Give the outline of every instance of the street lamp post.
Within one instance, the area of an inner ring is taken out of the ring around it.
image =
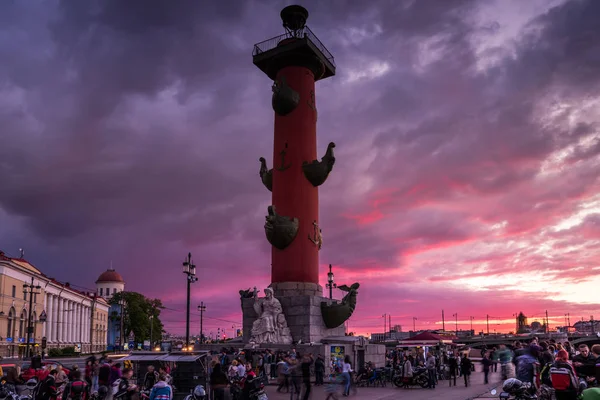
[[[120,337],[119,342],[120,350],[124,350],[124,343],[125,345],[124,338],[124,309],[125,301],[122,297],[119,301],[120,311],[120,328],[119,326],[120,332]]]
[[[329,289],[329,294],[331,300],[332,298],[332,292],[333,288],[337,288],[337,284],[335,283],[334,282],[334,275],[332,271],[332,264],[329,264],[329,271],[327,275],[328,279],[328,282],[325,287]]]
[[[196,276],[196,267],[192,261],[192,256],[189,252],[187,258],[183,263],[183,273],[187,275],[187,295],[186,318],[186,341],[185,346],[189,346],[190,321],[190,285],[198,280]]]
[[[152,338],[153,334],[153,323],[154,315],[151,315],[150,318],[150,350],[154,349],[153,348],[153,342]]]
[[[474,317],[472,316],[470,316],[471,333],[473,336],[474,334],[473,327],[473,323]]]
[[[413,332],[416,332],[416,323],[417,317],[413,317]]]
[[[34,294],[38,294],[41,293],[41,285],[34,285],[34,279],[32,276],[31,280],[31,284],[23,283],[23,290],[25,295],[29,294],[29,301],[28,320],[26,340],[26,347],[25,356],[30,358],[30,342],[32,333],[34,333],[34,329],[32,325],[32,320],[33,298]]]
[[[200,312],[200,341],[201,345],[204,341],[203,336],[203,314],[206,310],[206,307],[202,301],[201,303],[198,307],[198,311]]]
[[[458,314],[456,313],[452,315],[455,317],[455,335],[458,336],[458,327],[457,316]]]

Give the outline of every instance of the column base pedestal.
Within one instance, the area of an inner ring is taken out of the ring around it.
[[[330,329],[326,328],[321,313],[321,302],[337,301],[323,297],[323,290],[321,286],[313,283],[291,282],[280,282],[271,284],[275,296],[281,303],[288,326],[295,344],[300,343],[306,344],[315,343],[320,343],[322,339],[329,337],[345,337],[345,325]],[[245,297],[242,301],[243,321],[243,338],[245,343],[249,343],[253,323],[258,316],[253,309],[254,299]]]

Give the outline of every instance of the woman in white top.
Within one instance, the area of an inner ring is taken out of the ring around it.
[[[343,395],[345,396],[349,396],[350,389],[351,383],[351,375],[349,375],[353,372],[349,356],[346,356],[342,367],[342,377],[344,378],[345,382],[344,392]]]

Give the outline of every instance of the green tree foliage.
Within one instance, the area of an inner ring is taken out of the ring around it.
[[[139,293],[135,292],[120,292],[113,295],[110,301],[112,305],[123,303],[123,333],[126,339],[130,332],[134,333],[136,343],[141,343],[145,340],[150,340],[152,344],[160,341],[163,333],[163,325],[160,319],[161,310],[164,308],[160,299],[150,299]],[[118,313],[111,315],[111,318],[118,319]],[[150,337],[152,331],[152,339]]]

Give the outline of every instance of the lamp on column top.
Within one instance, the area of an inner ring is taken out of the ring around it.
[[[330,299],[332,299],[332,292],[333,288],[337,288],[337,284],[334,281],[334,274],[332,271],[332,264],[329,264],[329,271],[327,275],[328,279],[328,283],[326,284],[326,288],[330,289],[329,290],[330,295]]]

